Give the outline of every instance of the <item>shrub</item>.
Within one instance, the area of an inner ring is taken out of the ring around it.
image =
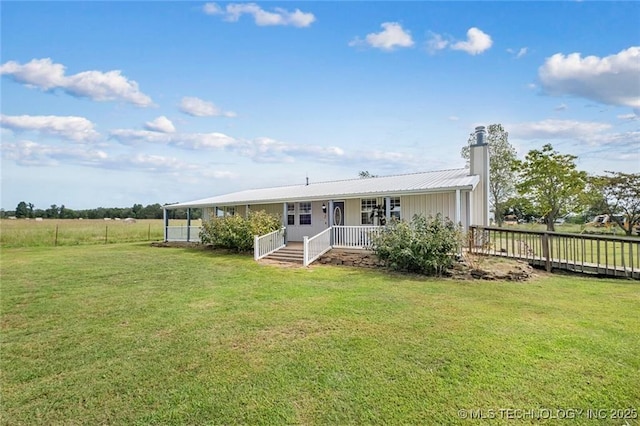
[[[378,257],[388,268],[398,271],[403,271],[431,275],[441,275],[445,270],[453,265],[454,258],[458,251],[461,243],[461,231],[449,218],[443,219],[439,213],[435,218],[431,217],[427,218],[420,215],[415,215],[410,223],[402,221],[394,221],[379,234],[372,238],[372,248]]]
[[[241,252],[253,250],[254,235],[263,235],[281,228],[281,219],[277,216],[271,215],[263,211],[250,212],[247,218],[237,215],[222,217],[216,217],[204,223],[200,232],[201,243],[210,245],[216,248],[224,248]]]

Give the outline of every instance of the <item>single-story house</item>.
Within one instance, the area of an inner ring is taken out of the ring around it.
[[[362,231],[383,225],[392,217],[409,221],[416,214],[435,216],[439,213],[468,229],[470,225],[489,225],[489,154],[485,128],[480,126],[476,128],[474,143],[470,147],[470,159],[468,168],[323,182],[315,182],[296,185],[247,190],[203,199],[164,206],[165,218],[165,241],[198,240],[198,228],[188,225],[184,227],[169,227],[167,210],[201,208],[203,221],[225,215],[244,215],[251,211],[263,211],[282,216],[282,224],[286,231],[282,233],[283,243],[310,240],[322,233],[327,231],[329,245],[344,244],[352,238],[347,235],[357,234],[360,242],[350,242],[351,246],[362,246]]]

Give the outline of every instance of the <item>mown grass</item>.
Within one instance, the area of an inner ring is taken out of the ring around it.
[[[2,256],[2,358],[2,391],[1,418],[3,424],[466,424],[458,410],[541,409],[637,409],[640,403],[640,289],[635,282],[546,275],[528,283],[482,282],[439,280],[336,267],[282,268],[254,263],[250,257],[217,254],[207,250],[152,248],[143,243],[76,247],[3,249]],[[594,421],[582,415],[575,424],[624,424],[609,417]],[[504,424],[506,419],[498,417],[485,423]],[[527,419],[524,423],[539,424],[546,420]]]
[[[50,246],[61,246],[87,244],[109,244],[127,242],[149,241],[162,240],[164,236],[163,220],[137,220],[133,223],[120,220],[111,220],[107,221],[99,219],[93,220],[47,219],[41,221],[31,220],[14,220],[2,219],[0,223],[0,247],[27,247]],[[172,225],[185,224],[184,220],[171,220]],[[194,226],[198,226],[200,222],[194,220]]]

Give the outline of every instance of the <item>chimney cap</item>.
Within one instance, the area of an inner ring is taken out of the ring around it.
[[[475,145],[477,146],[486,144],[485,137],[486,139],[486,130],[485,126],[476,126],[475,129]]]

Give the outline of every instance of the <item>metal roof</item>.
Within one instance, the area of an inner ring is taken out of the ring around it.
[[[164,208],[171,209],[189,207],[206,207],[251,204],[261,204],[355,198],[361,197],[388,196],[439,192],[457,190],[472,190],[479,182],[479,176],[469,174],[469,169],[466,168],[387,176],[333,181],[257,189],[251,189],[208,198],[164,206]]]

